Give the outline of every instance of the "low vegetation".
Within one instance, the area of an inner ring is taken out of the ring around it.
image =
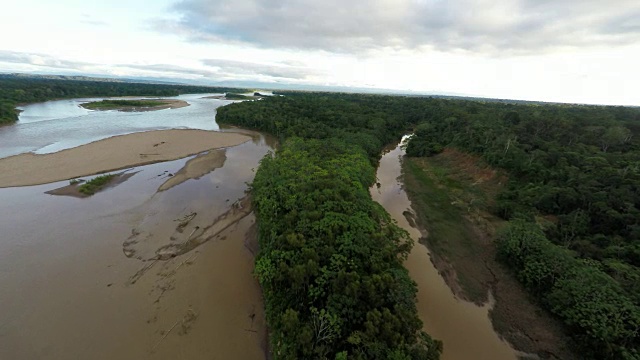
[[[230,100],[247,100],[254,99],[254,97],[252,96],[243,95],[241,94],[228,92],[228,93],[225,94],[225,99]]]
[[[107,175],[102,175],[90,180],[83,184],[78,187],[79,192],[85,195],[90,196],[101,190],[103,188],[110,182],[114,179],[116,175],[112,174],[105,174]]]
[[[87,109],[100,110],[106,110],[126,108],[146,108],[160,106],[167,104],[162,100],[101,100],[103,101],[90,102],[81,105]]]

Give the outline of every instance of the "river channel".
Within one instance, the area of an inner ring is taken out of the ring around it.
[[[448,286],[431,261],[428,249],[419,243],[422,232],[410,225],[404,214],[405,210],[411,212],[411,203],[402,185],[402,159],[404,151],[399,144],[389,149],[383,154],[377,172],[377,178],[380,185],[371,187],[371,194],[374,200],[381,204],[398,224],[409,233],[415,244],[405,264],[412,278],[418,285],[417,304],[419,316],[424,324],[423,329],[433,337],[443,342],[444,349],[441,360],[517,360],[517,353],[495,333],[489,317],[490,303],[481,307],[469,302],[457,298]]]

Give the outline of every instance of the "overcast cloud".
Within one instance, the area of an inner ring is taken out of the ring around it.
[[[640,40],[640,1],[634,0],[445,0],[281,0],[276,2],[268,0],[219,1],[203,0],[184,0],[171,7],[179,16],[179,20],[162,20],[162,28],[177,32],[193,41],[218,42],[222,41],[241,42],[267,47],[323,50],[347,53],[356,53],[388,47],[395,49],[412,49],[426,47],[447,51],[459,49],[493,54],[501,52],[532,53],[551,50],[560,47],[593,46],[631,43]]]
[[[263,64],[232,60],[218,59],[206,59],[202,61],[205,65],[219,68],[221,72],[243,75],[261,75],[276,78],[294,80],[302,80],[307,79],[311,76],[320,74],[319,72],[297,64],[288,62],[280,64]]]
[[[71,61],[59,59],[59,58],[44,54],[23,53],[17,52],[0,50],[0,62],[32,65],[52,68],[63,69],[82,70],[91,64],[85,62]]]
[[[240,83],[258,82],[295,85],[363,87],[427,93],[454,94],[529,100],[640,105],[640,94],[636,89],[640,79],[640,0],[281,0],[277,1],[255,0],[113,0],[100,2],[71,0],[10,0],[0,13],[0,32],[9,35],[0,37],[0,72],[20,72],[162,79],[198,84],[215,84],[224,81]],[[14,14],[30,14],[27,18]]]

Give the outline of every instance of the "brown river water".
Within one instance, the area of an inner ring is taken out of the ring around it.
[[[397,222],[399,226],[408,231],[415,244],[405,264],[418,288],[417,305],[419,316],[424,324],[424,330],[436,339],[443,341],[444,349],[441,360],[516,360],[518,354],[494,332],[488,313],[491,308],[490,302],[481,308],[473,303],[457,299],[431,261],[428,249],[417,242],[422,235],[419,230],[411,226],[403,214],[406,210],[411,212],[411,203],[403,188],[401,180],[402,173],[401,162],[404,151],[398,146],[383,154],[376,176],[381,186],[372,186],[371,191],[372,198],[382,205]]]
[[[265,325],[260,289],[252,274],[254,244],[249,243],[255,219],[246,206],[246,183],[252,180],[259,161],[274,145],[272,140],[256,133],[253,141],[215,152],[216,166],[208,173],[200,168],[194,173],[200,178],[173,183],[162,191],[156,191],[167,181],[169,173],[176,174],[189,162],[196,165],[209,154],[130,169],[134,175],[124,182],[86,199],[44,194],[68,183],[62,182],[38,186],[0,189],[0,308],[0,359],[264,359]]]

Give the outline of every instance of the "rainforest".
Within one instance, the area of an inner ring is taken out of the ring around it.
[[[218,110],[218,122],[261,130],[278,136],[285,144],[273,157],[264,158],[253,185],[261,248],[256,272],[265,291],[267,319],[272,329],[271,345],[283,358],[352,356],[362,358],[436,358],[440,344],[416,330],[415,311],[410,304],[415,290],[401,270],[401,258],[410,244],[368,200],[363,188],[375,182],[370,169],[377,161],[384,145],[399,139],[403,134],[413,134],[407,146],[408,157],[431,157],[450,147],[474,155],[508,175],[508,182],[498,194],[491,213],[504,220],[494,239],[498,258],[544,310],[562,324],[574,342],[572,346],[585,359],[639,359],[640,297],[640,109],[636,108],[365,95],[282,92],[282,96],[231,105]]]

